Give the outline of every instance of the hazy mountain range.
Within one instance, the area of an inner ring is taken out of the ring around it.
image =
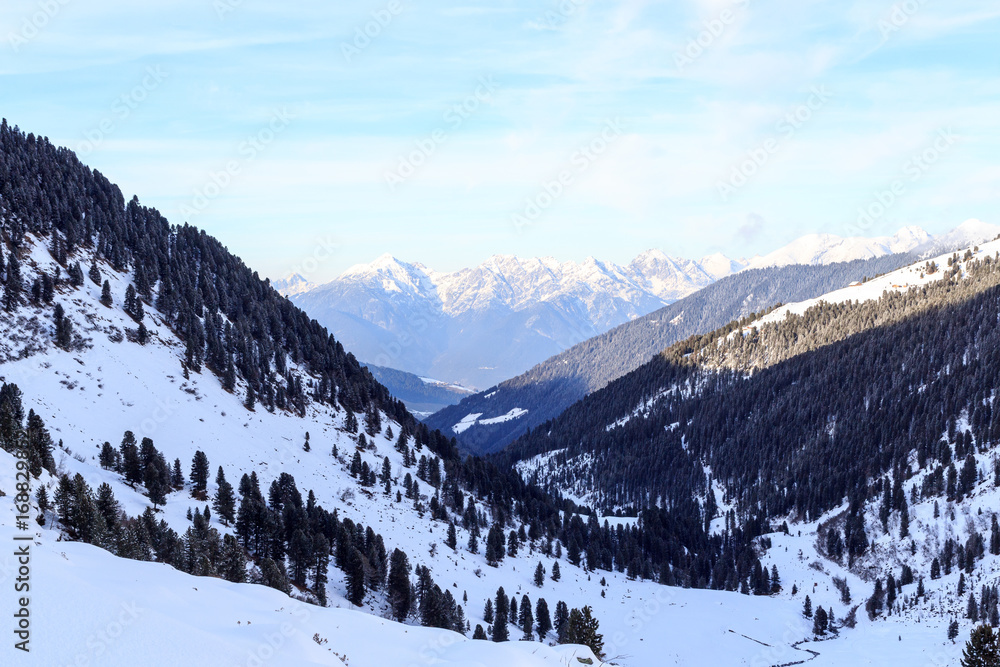
[[[670,256],[658,249],[647,250],[625,266],[588,257],[580,263],[497,254],[479,265],[449,273],[439,272],[418,263],[408,263],[386,254],[369,263],[353,266],[332,282],[315,286],[298,274],[275,282],[274,286],[331,331],[364,362],[471,387],[486,387],[511,377],[576,344],[681,299],[726,276],[747,269],[799,264],[820,265],[906,252],[933,244],[936,239],[918,227],[905,227],[892,236],[844,238],[828,234],[811,234],[763,256],[734,259],[718,253],[694,260]],[[975,235],[975,223],[969,222],[965,233]]]

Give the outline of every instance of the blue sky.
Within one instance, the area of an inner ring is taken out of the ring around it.
[[[913,223],[939,233],[971,217],[999,223],[1000,9],[995,2],[790,2],[691,0],[427,2],[392,0],[271,2],[262,0],[165,0],[151,4],[112,0],[6,0],[0,7],[0,113],[10,122],[78,151],[85,162],[175,222],[190,222],[217,236],[263,275],[279,277],[296,269],[317,282],[385,252],[444,271],[477,263],[494,253],[624,262],[649,247],[692,258],[720,250],[735,257],[764,252],[808,232],[881,235]]]

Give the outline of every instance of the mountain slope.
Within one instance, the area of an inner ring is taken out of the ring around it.
[[[471,415],[479,415],[480,419],[457,434],[461,445],[471,452],[495,452],[526,431],[556,416],[579,399],[640,366],[669,345],[694,334],[706,332],[784,301],[800,300],[822,294],[830,290],[907,264],[913,258],[906,255],[893,255],[869,260],[815,267],[799,266],[748,270],[723,279],[684,299],[577,345],[547,360],[521,375],[472,396],[427,418],[428,426],[447,432]],[[481,420],[500,417],[515,409],[528,410],[518,419],[483,424]]]

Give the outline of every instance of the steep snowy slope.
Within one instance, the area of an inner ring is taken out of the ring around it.
[[[314,490],[318,503],[385,536],[387,549],[405,549],[414,564],[427,564],[435,580],[463,601],[471,625],[483,624],[482,607],[500,585],[515,595],[566,601],[571,606],[592,605],[606,639],[606,651],[621,665],[650,666],[671,655],[676,664],[694,664],[711,644],[716,664],[746,664],[759,652],[759,645],[742,634],[773,644],[785,642],[785,625],[796,621],[795,605],[731,594],[670,589],[648,581],[631,581],[622,573],[589,573],[561,558],[562,578],[537,588],[531,578],[538,561],[550,573],[555,557],[542,555],[534,542],[496,568],[487,566],[483,555],[462,549],[470,535],[459,526],[457,552],[444,547],[446,524],[427,521],[426,510],[359,486],[349,472],[350,452],[357,451],[373,467],[389,456],[396,490],[406,470],[387,429],[400,430],[384,416],[382,430],[365,450],[357,450],[355,437],[343,431],[346,415],[312,403],[305,418],[245,408],[240,397],[223,390],[217,378],[205,372],[184,378],[181,362],[185,348],[162,323],[162,315],[152,306],[145,313],[151,337],[146,346],[128,340],[136,325],[118,306],[131,277],[99,262],[99,269],[112,287],[113,306],[102,306],[98,286],[86,281],[78,290],[65,285],[56,296],[77,328],[79,348],[69,352],[53,347],[50,309],[24,306],[13,315],[0,314],[4,357],[0,377],[22,389],[26,408],[38,413],[61,446],[54,452],[58,471],[81,476],[93,488],[108,482],[125,512],[133,517],[151,506],[141,487],[133,488],[117,473],[99,468],[98,455],[103,441],[118,442],[126,428],[151,439],[167,457],[187,463],[199,449],[207,454],[213,473],[219,465],[234,483],[243,473],[256,472],[264,488],[281,473],[292,474],[301,490]],[[192,658],[203,647],[209,656],[257,651],[284,622],[295,628],[284,652],[275,650],[275,664],[337,664],[332,652],[346,654],[351,664],[410,664],[413,655],[439,657],[446,664],[566,664],[566,653],[531,644],[512,648],[466,642],[457,635],[384,623],[347,610],[346,583],[339,570],[330,567],[329,604],[344,611],[311,610],[308,622],[299,624],[299,604],[270,590],[183,575],[164,566],[118,560],[83,544],[59,544],[51,510],[45,527],[36,527],[39,583],[37,641],[40,655],[69,663],[79,654],[101,665],[131,665],[143,649],[163,652],[162,664],[177,664],[177,653],[170,650],[185,634],[199,639],[182,644],[189,664],[217,664]],[[98,657],[87,641],[115,621],[122,602],[148,610]],[[205,506],[186,490],[169,493],[159,516],[181,533],[191,525],[186,511]],[[52,270],[54,261],[45,247],[34,241],[23,271],[29,281],[38,269]],[[387,613],[384,595],[368,594],[363,609],[378,616]],[[13,458],[2,452],[3,489],[11,489]],[[3,540],[12,533],[9,492],[3,512]],[[42,477],[51,498],[55,493],[55,480],[46,474]],[[314,632],[329,641],[321,646],[311,643]],[[310,433],[311,451],[302,449],[306,431]],[[214,527],[225,534],[233,530],[213,520]],[[209,482],[210,497],[218,488]]]

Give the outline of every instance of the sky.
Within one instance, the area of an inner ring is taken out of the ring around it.
[[[475,264],[496,253],[580,260],[588,256],[623,263],[650,247],[691,259],[719,251],[735,257],[767,252],[806,233],[877,236],[914,224],[939,234],[970,218],[1000,223],[1000,77],[1000,6],[995,2],[876,1],[636,0],[349,1],[171,0],[149,3],[120,0],[6,0],[0,6],[0,113],[10,123],[77,151],[83,161],[175,223],[189,222],[217,237],[261,274],[275,279],[296,271],[312,282],[328,281],[350,266],[387,253],[446,272]]]

